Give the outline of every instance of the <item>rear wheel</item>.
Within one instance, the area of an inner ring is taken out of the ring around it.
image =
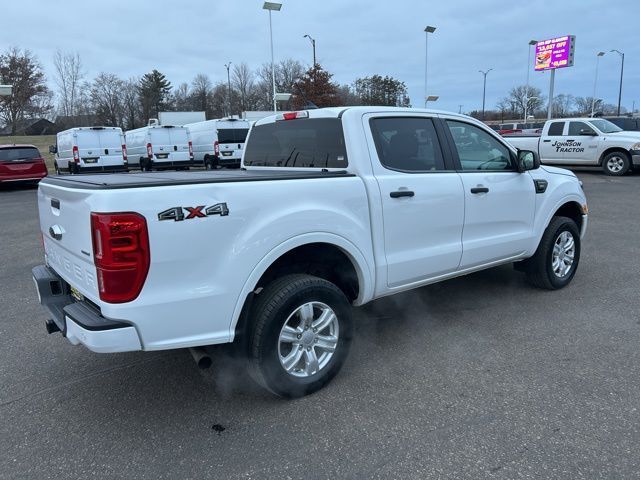
[[[61,173],[58,165],[57,162],[54,162],[54,166],[56,175],[61,175]]]
[[[577,269],[580,257],[581,248],[579,231],[577,225],[571,218],[560,217],[554,217],[545,231],[534,256],[522,263],[529,281],[536,287],[552,290],[563,288],[570,283]]]
[[[630,161],[629,157],[626,153],[617,151],[609,154],[605,156],[603,160],[602,167],[605,173],[609,175],[616,176],[620,176],[625,174],[629,171],[630,167]]]
[[[283,277],[268,285],[258,296],[252,310],[252,322],[248,336],[249,372],[258,383],[278,396],[297,397],[315,392],[328,383],[340,370],[348,354],[352,336],[351,307],[343,292],[330,282],[317,277],[296,274]]]

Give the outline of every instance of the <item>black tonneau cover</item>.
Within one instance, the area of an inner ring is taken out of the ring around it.
[[[274,170],[219,170],[215,171],[130,173],[108,174],[88,174],[53,176],[46,177],[39,183],[79,189],[117,189],[199,184],[257,181],[288,180],[343,177],[350,177],[355,176],[344,171],[306,171]]]

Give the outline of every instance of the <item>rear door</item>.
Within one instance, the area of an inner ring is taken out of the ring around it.
[[[88,129],[80,129],[75,131],[74,135],[75,137],[75,143],[78,148],[81,166],[94,167],[98,166],[102,151],[100,144],[98,130]]]
[[[173,150],[173,145],[170,132],[173,128],[159,127],[149,128],[149,134],[152,146],[154,157],[152,162],[156,163],[170,162],[170,155]]]
[[[234,122],[219,122],[217,133],[220,156],[221,160],[230,159],[238,160],[242,157],[242,153],[246,139],[249,130],[248,126],[236,126]]]
[[[170,157],[173,161],[182,161],[189,160],[189,150],[188,146],[189,138],[187,129],[184,127],[174,127],[168,129],[170,141],[170,148],[171,152]]]
[[[103,129],[105,130],[97,130],[100,149],[100,160],[99,162],[101,166],[123,166],[124,162],[122,154],[122,148],[123,140],[119,130]]]
[[[373,169],[381,195],[384,231],[384,247],[387,263],[387,283],[390,288],[406,285],[453,272],[458,268],[462,254],[462,230],[464,218],[464,195],[459,175],[451,169],[447,169],[449,158],[448,150],[442,148],[442,130],[433,117],[393,113],[366,115],[363,120]]]
[[[553,164],[562,164],[564,160],[563,154],[561,150],[565,139],[565,121],[554,121],[549,124],[549,127],[546,133],[542,135],[539,145],[539,152],[542,163]]]
[[[460,270],[487,264],[517,256],[526,251],[529,246],[533,230],[533,221],[535,209],[535,190],[533,180],[528,172],[521,173],[516,170],[515,156],[508,147],[493,135],[484,129],[456,118],[445,120],[456,164],[463,186],[465,203],[464,214],[464,230],[462,236],[463,255],[460,264]]]

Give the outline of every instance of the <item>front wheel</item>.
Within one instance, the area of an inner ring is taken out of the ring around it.
[[[534,256],[524,262],[525,269],[529,282],[537,287],[552,290],[563,288],[570,283],[577,270],[580,257],[581,247],[579,230],[575,222],[571,218],[557,216],[553,218],[544,233]]]
[[[602,167],[605,173],[612,176],[621,176],[625,174],[629,171],[630,167],[630,161],[629,156],[625,153],[616,151],[609,154],[605,156],[603,160]]]
[[[285,276],[268,285],[258,296],[252,310],[252,322],[249,334],[249,370],[252,377],[261,385],[277,395],[287,397],[298,397],[312,393],[323,387],[338,373],[346,358],[350,347],[353,329],[350,304],[342,291],[330,282],[314,276],[297,274]]]

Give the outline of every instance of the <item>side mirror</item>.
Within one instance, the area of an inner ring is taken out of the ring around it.
[[[597,136],[597,134],[595,131],[588,129],[581,129],[578,133],[582,136]]]
[[[53,145],[50,145],[49,148],[49,153],[54,154],[58,153],[57,152],[57,146]]]
[[[534,170],[540,167],[540,160],[538,154],[535,152],[527,150],[518,150],[517,160],[518,170],[520,172]]]

